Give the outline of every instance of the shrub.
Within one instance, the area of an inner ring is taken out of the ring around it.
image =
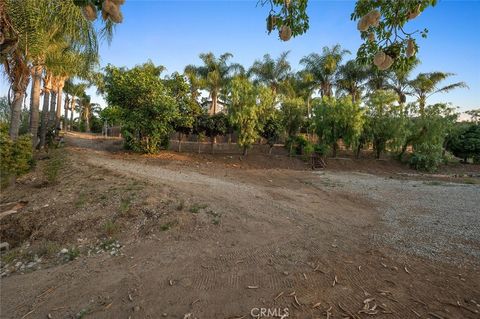
[[[415,151],[412,155],[409,162],[412,167],[418,170],[422,171],[431,172],[435,172],[440,164],[442,164],[443,160],[442,152],[442,148],[437,145],[425,143],[416,147]]]
[[[480,156],[480,124],[468,124],[466,125],[460,125],[455,128],[452,133],[447,144],[447,149],[451,151],[454,155],[463,159],[466,164],[468,158],[478,159]]]
[[[27,135],[22,135],[15,141],[11,140],[7,133],[2,131],[0,134],[0,183],[2,187],[6,186],[11,179],[26,173],[30,170],[33,165],[33,155],[31,138]]]

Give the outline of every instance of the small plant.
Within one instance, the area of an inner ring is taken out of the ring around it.
[[[212,216],[213,217],[212,219],[212,223],[215,225],[219,225],[220,223],[220,219],[221,215],[218,213],[212,210],[209,210],[208,212],[207,210],[207,214]]]
[[[105,234],[106,235],[109,237],[113,236],[115,234],[119,231],[120,226],[114,221],[110,220],[109,220],[105,222],[102,227]]]
[[[85,205],[86,201],[86,194],[82,193],[80,193],[76,201],[75,202],[75,208],[81,208]]]
[[[207,208],[209,206],[206,204],[198,204],[197,203],[193,204],[190,208],[190,212],[196,214],[198,213],[203,209]]]
[[[65,255],[65,259],[68,261],[72,261],[76,259],[80,254],[80,249],[74,246],[70,248]]]
[[[128,213],[130,209],[132,199],[129,197],[125,198],[124,198],[121,200],[119,210],[122,215],[124,215]]]
[[[161,225],[160,228],[162,231],[166,231],[171,229],[172,227],[176,225],[176,222],[174,221],[170,222],[168,222],[164,224]]]
[[[52,151],[50,157],[50,158],[47,162],[43,172],[49,184],[54,184],[57,182],[59,173],[65,162],[65,157],[62,152],[61,154],[59,151]]]

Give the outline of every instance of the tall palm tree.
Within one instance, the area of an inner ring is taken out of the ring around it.
[[[304,57],[300,61],[300,63],[305,66],[305,70],[312,74],[317,87],[319,90],[322,97],[327,96],[329,97],[333,95],[333,88],[335,80],[335,76],[341,62],[346,54],[350,54],[350,51],[342,49],[340,45],[338,44],[331,48],[327,47],[323,47],[322,54],[312,53]]]
[[[86,48],[96,52],[98,47],[96,30],[93,26],[93,22],[86,20],[82,13],[82,9],[71,0],[2,0],[1,5],[3,10],[0,10],[0,27],[10,46],[0,52],[0,60],[5,66],[5,72],[10,80],[13,94],[12,113],[10,131],[10,136],[14,139],[18,137],[19,117],[22,102],[31,74],[33,78],[32,86],[30,131],[35,136],[38,129],[38,110],[40,102],[41,75],[43,71],[46,55],[57,39],[61,39],[79,48]],[[104,35],[110,35],[112,21],[109,20],[102,31]]]
[[[255,76],[255,82],[261,83],[266,85],[270,87],[274,95],[276,95],[282,82],[286,80],[289,75],[291,70],[291,66],[287,59],[289,51],[281,53],[277,59],[273,59],[268,53],[263,56],[263,60],[256,60],[250,69],[248,73]]]
[[[209,92],[212,103],[209,111],[211,115],[216,113],[219,99],[222,92],[236,71],[237,72],[243,73],[244,69],[241,65],[234,63],[229,63],[228,60],[234,56],[230,53],[224,53],[217,58],[213,53],[203,53],[199,56],[205,65],[199,66],[188,65],[185,69],[185,73],[195,73],[200,79],[201,87]]]
[[[410,63],[404,68],[398,68],[387,74],[388,82],[385,87],[392,90],[396,92],[400,103],[405,104],[407,95],[411,95],[410,82],[410,77],[412,72],[420,63],[419,59],[415,59],[412,63]]]
[[[91,97],[88,95],[84,93],[84,95],[80,97],[77,101],[77,105],[80,111],[80,117],[85,123],[85,128],[86,132],[90,132],[91,131],[90,124],[90,120],[92,115],[95,108],[99,106],[99,105],[95,103],[91,103]]]
[[[367,74],[368,74],[367,78],[366,87],[369,93],[379,90],[387,89],[389,84],[388,81],[391,75],[390,76],[391,71],[388,71],[380,70],[375,66],[372,65],[367,67]]]
[[[353,102],[360,101],[364,87],[365,81],[368,75],[366,67],[358,64],[356,60],[350,60],[339,67],[336,77],[336,85],[338,93],[345,93],[351,96]]]
[[[421,115],[423,116],[426,105],[426,100],[431,96],[438,93],[446,93],[452,90],[459,88],[469,88],[465,82],[458,82],[441,87],[438,86],[441,82],[450,77],[454,75],[453,73],[439,72],[431,72],[429,73],[422,73],[418,74],[416,78],[410,81],[409,80],[409,85],[412,90],[412,94],[416,97],[419,104],[419,110]]]
[[[69,129],[69,125],[72,125],[72,119],[74,111],[77,109],[76,107],[78,103],[78,98],[85,95],[85,91],[89,85],[86,83],[75,83],[70,79],[65,82],[64,93],[65,91],[69,103],[65,105],[64,124],[64,128],[66,131]],[[68,124],[68,113],[70,111],[70,121]]]

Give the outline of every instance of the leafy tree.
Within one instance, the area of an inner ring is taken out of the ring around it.
[[[305,104],[302,98],[290,98],[284,100],[281,104],[281,108],[282,124],[289,138],[296,136],[300,129],[302,125],[304,120],[305,108]]]
[[[211,152],[213,155],[214,149],[214,145],[216,141],[216,137],[220,135],[224,135],[229,127],[229,120],[226,114],[222,113],[218,113],[213,115],[204,114],[200,120],[201,126],[200,133],[204,132],[206,136],[210,138],[211,144]]]
[[[468,158],[473,158],[474,162],[480,162],[480,124],[469,123],[467,124],[461,124],[456,126],[453,131],[450,135],[451,135],[447,144],[447,149],[452,152],[456,156],[462,158],[465,163],[467,163]]]
[[[281,118],[279,113],[277,112],[268,117],[260,129],[260,135],[267,140],[267,144],[270,146],[269,151],[270,155],[275,144],[278,140],[282,132],[283,128],[282,124],[280,120]]]
[[[106,101],[111,105],[117,106],[121,110],[122,132],[128,147],[136,151],[151,153],[155,152],[168,141],[169,135],[173,129],[172,125],[173,121],[178,115],[178,105],[167,86],[165,85],[165,81],[161,79],[160,75],[164,68],[156,66],[151,62],[147,62],[142,65],[138,65],[131,69],[119,68],[110,65],[106,67],[105,84]]]
[[[121,123],[121,111],[119,107],[117,106],[113,106],[109,105],[101,110],[99,115],[102,122],[106,122],[110,125],[114,126],[122,124]]]
[[[331,48],[327,47],[323,47],[322,54],[312,53],[304,57],[299,62],[305,66],[305,70],[313,76],[313,80],[322,97],[331,97],[333,94],[333,89],[336,73],[344,56],[350,52],[341,48],[342,47],[338,44]]]
[[[473,109],[475,110],[471,110],[464,112],[471,117],[471,121],[475,123],[479,123],[480,121],[480,109]]]
[[[315,129],[321,143],[331,145],[333,157],[337,157],[338,141],[341,138],[347,146],[356,144],[361,132],[363,121],[362,111],[358,103],[353,103],[351,97],[346,96],[338,99],[329,97],[320,98],[314,100],[314,123]]]
[[[397,146],[403,142],[402,135],[404,123],[404,117],[402,107],[398,102],[398,98],[396,93],[392,91],[387,91],[379,90],[370,95],[366,103],[366,119],[365,128],[369,135],[376,153],[377,160],[385,150],[388,145]]]
[[[238,143],[243,149],[243,154],[247,156],[247,151],[259,136],[259,120],[258,122],[259,109],[257,106],[257,89],[247,78],[238,76],[234,78],[231,83],[229,99],[230,101],[229,114],[231,123],[238,129]]]
[[[413,153],[410,159],[410,164],[417,169],[431,172],[436,171],[438,167],[443,161],[443,152],[446,142],[446,138],[454,126],[458,116],[454,109],[445,104],[440,103],[429,106],[425,108],[423,114],[416,118],[412,119],[413,123],[409,139],[413,148]]]

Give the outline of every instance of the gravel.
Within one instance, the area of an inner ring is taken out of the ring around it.
[[[378,204],[378,211],[381,215],[381,220],[385,227],[385,232],[371,234],[374,244],[388,244],[403,252],[416,254],[434,260],[446,260],[455,264],[473,263],[480,264],[480,185],[476,185],[429,181],[400,180],[359,173],[351,173],[325,172],[323,179],[328,187],[333,185],[338,188],[370,199]]]

